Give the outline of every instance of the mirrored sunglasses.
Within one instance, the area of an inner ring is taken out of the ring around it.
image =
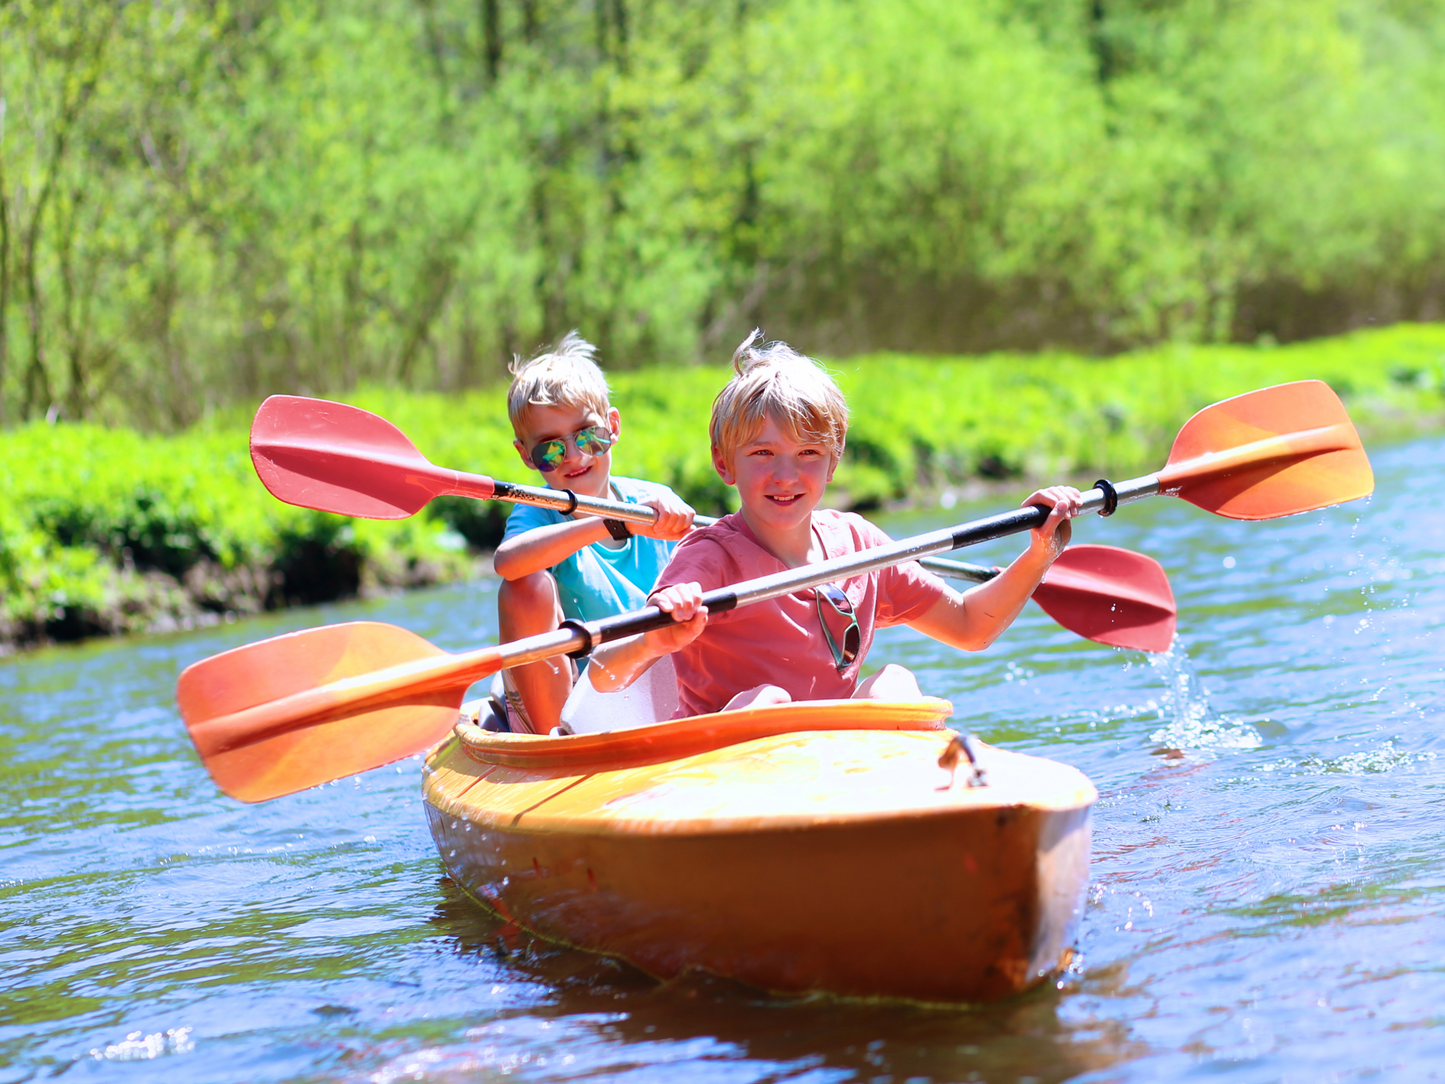
[[[606,426],[594,425],[579,430],[565,438],[557,438],[539,443],[531,451],[532,464],[541,472],[549,473],[557,469],[567,457],[567,440],[571,440],[579,452],[592,456],[597,456],[606,453],[614,442],[610,431]]]
[[[856,660],[861,646],[861,632],[852,603],[841,589],[832,584],[823,584],[814,588],[815,603],[825,639],[833,655],[836,667],[840,674]],[[841,638],[835,638],[823,611],[824,599],[836,615],[849,620]]]

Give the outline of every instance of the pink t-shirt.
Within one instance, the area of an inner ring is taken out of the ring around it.
[[[849,578],[837,585],[847,594],[857,616],[861,634],[859,656],[840,674],[821,627],[813,588],[710,616],[704,633],[673,655],[681,701],[674,717],[681,718],[718,711],[737,693],[768,683],[786,689],[795,700],[848,698],[855,690],[861,665],[871,645],[875,627],[906,623],[926,613],[946,592],[943,582],[912,561]],[[784,570],[785,565],[762,546],[737,512],[683,538],[654,590],[679,583],[697,582],[707,591]],[[860,516],[823,509],[812,516],[827,559],[887,544],[893,540]],[[838,643],[847,618],[835,619],[825,600],[822,607]]]

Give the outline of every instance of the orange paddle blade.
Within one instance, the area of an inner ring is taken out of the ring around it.
[[[178,681],[177,698],[183,719],[207,770],[224,793],[248,802],[262,801],[377,767],[430,748],[450,731],[468,685],[500,667],[487,668],[487,651],[454,657],[405,629],[374,622],[355,622],[292,633],[222,653],[186,668]]]
[[[1238,396],[1205,408],[1187,422],[1176,438],[1165,469],[1157,475],[1161,492],[1176,495],[1204,509],[1233,519],[1254,520],[1293,515],[1366,496],[1373,491],[1373,473],[1359,438],[1338,396],[1322,381],[1310,380],[1280,385]]]
[[[1142,554],[1117,547],[1097,545],[1070,546],[1053,564],[1044,583],[1035,590],[1032,598],[1063,627],[1086,638],[1111,645],[1152,652],[1167,652],[1174,638],[1177,610],[1167,575],[1158,562]]]
[[[279,394],[268,398],[260,407],[251,426],[250,447],[253,464],[264,485],[277,498],[291,504],[339,514],[376,519],[402,519],[414,514],[438,495],[456,491],[462,483],[457,471],[432,465],[396,426],[373,413],[341,403]],[[491,497],[490,480],[468,475],[467,496]]]

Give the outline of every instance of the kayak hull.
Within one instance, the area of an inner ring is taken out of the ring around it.
[[[543,937],[624,959],[661,979],[698,968],[773,991],[950,1002],[992,1000],[1020,992],[1058,970],[1073,945],[1088,874],[1090,808],[1097,794],[1082,774],[1061,764],[982,747],[988,786],[970,787],[967,762],[955,773],[937,763],[953,734],[942,728],[948,704],[869,706],[844,703],[796,705],[733,713],[725,728],[714,716],[668,724],[674,741],[701,747],[663,757],[639,750],[639,730],[617,736],[611,756],[599,758],[600,741],[577,762],[530,764],[526,754],[557,760],[545,745],[571,739],[499,739],[466,727],[428,759],[425,800],[434,837],[452,878],[502,917]],[[845,729],[808,729],[831,722]]]

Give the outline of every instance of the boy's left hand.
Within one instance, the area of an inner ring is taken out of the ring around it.
[[[1071,519],[1079,514],[1082,506],[1082,492],[1070,486],[1053,486],[1035,492],[1022,502],[1022,506],[1038,506],[1050,509],[1050,514],[1043,524],[1031,531],[1030,549],[1050,563],[1062,553],[1071,539]]]
[[[666,541],[680,540],[690,531],[695,514],[692,508],[674,495],[666,495],[643,502],[646,506],[653,508],[658,514],[655,524],[628,523],[629,528],[634,534]]]

